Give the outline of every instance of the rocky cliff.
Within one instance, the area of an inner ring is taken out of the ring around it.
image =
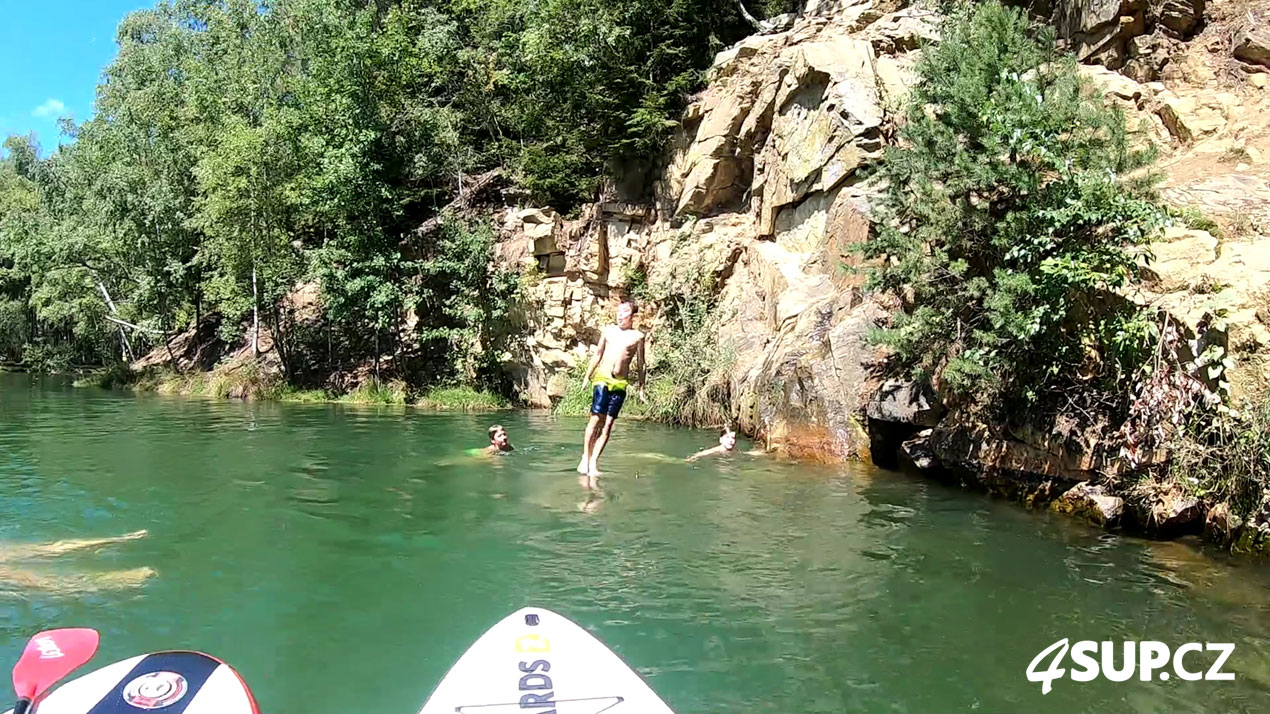
[[[570,372],[588,358],[612,305],[640,282],[675,273],[688,264],[718,292],[716,339],[731,357],[724,381],[734,417],[744,430],[793,455],[826,459],[869,458],[871,447],[892,451],[899,443],[879,443],[879,434],[899,434],[912,460],[1052,482],[1041,498],[1046,502],[1093,475],[1096,434],[1007,434],[968,431],[942,415],[937,398],[907,385],[881,382],[879,356],[862,338],[887,315],[888,305],[862,291],[849,245],[869,238],[871,186],[862,178],[888,142],[921,44],[937,39],[937,17],[929,10],[891,0],[814,0],[785,29],[755,35],[717,55],[708,85],[688,106],[652,201],[637,205],[614,200],[592,205],[570,221],[545,208],[508,208],[500,214],[499,260],[530,277],[529,331],[508,357],[508,368],[525,402],[546,407],[566,392]],[[1124,106],[1134,130],[1161,147],[1165,200],[1191,210],[1189,225],[1174,226],[1155,247],[1144,288],[1127,297],[1166,310],[1189,329],[1187,337],[1227,346],[1236,365],[1227,376],[1237,394],[1250,394],[1270,378],[1270,309],[1265,302],[1270,276],[1270,101],[1266,78],[1270,67],[1270,2],[1179,0],[1096,1],[1045,8],[1064,42],[1087,64],[1082,68],[1110,98]],[[655,304],[643,318],[656,352],[659,320]]]

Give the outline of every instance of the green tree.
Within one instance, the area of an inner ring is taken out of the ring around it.
[[[1122,111],[1106,105],[1079,75],[1074,60],[1055,51],[1051,29],[1031,27],[1022,12],[993,1],[958,7],[943,24],[941,42],[923,53],[897,147],[888,150],[879,173],[884,182],[876,239],[862,245],[864,256],[880,260],[870,284],[903,296],[906,310],[876,336],[894,351],[895,363],[913,373],[935,376],[947,393],[992,406],[1031,404],[1092,372],[1109,384],[1126,375],[1147,325],[1133,309],[1108,296],[1135,276],[1135,256],[1160,224],[1161,214],[1153,198],[1153,175],[1140,171],[1152,158],[1149,151],[1130,148]]]

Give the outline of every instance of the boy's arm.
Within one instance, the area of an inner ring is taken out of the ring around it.
[[[638,377],[637,381],[638,387],[638,393],[641,400],[646,401],[645,391],[646,375],[646,355],[645,350],[646,336],[640,338],[638,345],[636,357],[639,363]]]
[[[706,456],[712,455],[719,451],[721,447],[711,447],[713,448],[706,449],[696,453],[684,459],[689,462],[695,461]]]
[[[606,335],[602,334],[601,339],[598,346],[597,351],[590,363],[589,367],[584,376],[584,384],[589,384],[602,358],[606,348]]]

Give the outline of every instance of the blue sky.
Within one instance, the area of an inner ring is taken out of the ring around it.
[[[55,150],[59,142],[58,116],[69,115],[81,122],[91,115],[96,85],[102,71],[116,54],[115,33],[118,23],[129,11],[155,5],[155,0],[4,0],[0,23],[0,137],[35,131],[46,155]]]

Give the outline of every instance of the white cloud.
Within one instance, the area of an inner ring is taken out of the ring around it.
[[[31,112],[33,116],[42,118],[47,117],[56,117],[61,115],[65,108],[64,103],[58,99],[50,98]]]

